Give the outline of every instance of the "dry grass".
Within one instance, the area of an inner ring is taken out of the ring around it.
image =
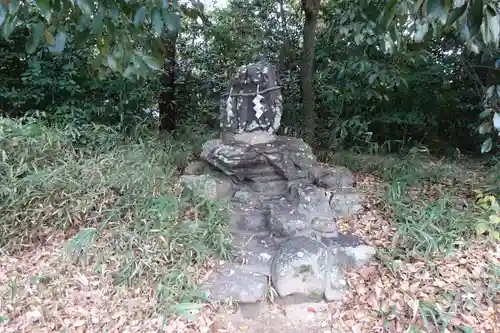
[[[347,277],[350,290],[342,308],[332,310],[333,325],[348,332],[500,332],[500,254],[500,245],[478,239],[473,240],[464,246],[453,250],[449,254],[437,253],[428,258],[422,253],[414,252],[411,245],[406,249],[402,243],[396,248],[393,243],[394,236],[398,230],[396,225],[390,222],[376,209],[369,209],[345,228],[354,229],[359,236],[379,249],[378,259],[362,269],[348,272]],[[370,177],[359,177],[359,184],[368,190],[373,187],[373,183],[381,181]],[[373,196],[371,201],[377,203],[377,196]]]
[[[2,332],[154,332],[160,330],[167,332],[191,332],[193,327],[197,327],[197,332],[206,332],[211,323],[209,317],[212,307],[195,304],[184,304],[194,318],[189,324],[186,320],[167,318],[158,310],[162,305],[156,294],[154,281],[144,280],[131,286],[115,284],[112,275],[119,262],[113,262],[113,258],[109,258],[108,263],[100,267],[84,267],[74,262],[61,260],[62,250],[65,244],[65,235],[56,235],[44,245],[15,256],[3,256],[0,260],[0,290],[1,300],[0,309],[4,323],[0,327]],[[202,273],[205,268],[193,266],[194,276]]]
[[[85,139],[85,146],[78,145],[72,134],[56,129],[49,129],[32,120],[14,121],[0,118],[0,195],[1,205],[0,244],[2,248],[0,330],[18,331],[57,332],[66,329],[78,331],[100,331],[103,326],[109,331],[123,332],[127,326],[132,331],[146,332],[158,326],[172,327],[176,322],[161,322],[162,316],[188,315],[204,307],[200,302],[207,300],[196,284],[201,273],[215,255],[224,257],[227,253],[227,233],[218,202],[196,202],[176,186],[176,163],[183,154],[188,155],[191,148],[173,140],[161,144],[151,135],[135,139],[126,139],[106,128],[91,128],[77,136]]]
[[[350,230],[378,249],[377,260],[362,269],[346,273],[351,290],[342,308],[331,310],[333,326],[345,332],[500,332],[500,243],[488,236],[475,234],[475,223],[486,213],[475,204],[474,190],[481,189],[495,195],[499,195],[496,180],[500,174],[498,165],[490,168],[477,164],[468,165],[448,164],[443,161],[397,160],[363,157],[350,155],[351,162],[358,163],[357,184],[369,196],[365,211],[353,221],[343,224],[340,228]]]
[[[191,149],[174,142],[159,144],[153,139],[126,141],[105,129],[88,130],[85,148],[78,148],[70,135],[60,131],[50,131],[34,122],[17,123],[3,120],[0,125],[1,181],[0,187],[1,213],[0,240],[3,252],[0,258],[0,332],[228,332],[214,322],[216,309],[205,302],[197,286],[212,269],[214,256],[227,256],[227,235],[216,202],[196,202],[181,193],[175,185],[175,160]],[[473,190],[478,188],[498,196],[497,170],[429,162],[424,169],[414,159],[394,160],[384,158],[372,163],[350,156],[349,168],[356,169],[355,163],[366,168],[356,175],[358,184],[369,196],[365,212],[353,220],[340,225],[340,229],[349,229],[379,249],[377,260],[362,269],[347,272],[350,291],[342,308],[331,304],[328,323],[337,332],[500,332],[500,245],[487,236],[475,234],[475,221],[485,214],[474,203]]]

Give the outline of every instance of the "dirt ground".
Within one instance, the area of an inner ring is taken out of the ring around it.
[[[500,267],[500,245],[476,243],[465,249],[455,251],[449,256],[429,263],[423,258],[409,256],[398,261],[387,261],[382,250],[390,248],[394,228],[373,208],[374,204],[368,204],[365,212],[354,221],[347,221],[340,228],[352,230],[369,244],[375,246],[381,251],[374,262],[360,269],[346,272],[350,290],[343,303],[277,304],[257,304],[235,312],[209,305],[204,307],[190,320],[183,318],[164,320],[155,310],[154,287],[146,282],[133,287],[115,286],[109,273],[113,268],[113,260],[98,267],[84,266],[61,259],[65,235],[56,235],[41,245],[15,256],[0,255],[0,332],[12,333],[31,332],[170,332],[174,333],[197,332],[307,333],[311,332],[416,332],[415,328],[427,327],[426,332],[440,331],[445,332],[500,332],[500,292],[496,273],[492,273],[492,267]],[[359,182],[367,186],[375,180],[365,177]],[[446,322],[444,330],[439,326]]]

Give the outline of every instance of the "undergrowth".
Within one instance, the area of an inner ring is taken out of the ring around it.
[[[383,209],[389,218],[397,224],[397,230],[393,240],[393,245],[427,257],[442,253],[449,253],[452,249],[466,245],[472,239],[490,239],[493,234],[483,230],[479,236],[477,226],[492,212],[487,212],[479,206],[477,193],[485,193],[498,198],[500,194],[500,163],[494,161],[488,165],[477,161],[453,162],[434,159],[419,151],[412,151],[405,156],[385,155],[387,156],[345,153],[332,154],[324,158],[330,163],[344,165],[355,172],[368,172],[382,178],[381,194]]]
[[[356,154],[345,152],[328,155],[325,159],[332,164],[344,165],[353,171],[376,176],[379,209],[387,220],[395,224],[395,232],[387,250],[380,251],[384,263],[394,275],[402,261],[409,264],[423,260],[427,263],[430,277],[435,262],[466,249],[467,246],[482,243],[488,248],[489,243],[498,244],[498,233],[500,225],[500,209],[496,201],[500,196],[500,161],[471,160],[459,161],[438,160],[418,151],[412,151],[404,156]],[[476,291],[477,285],[461,286],[459,282],[451,294],[442,290],[426,301],[419,301],[413,309],[422,320],[423,327],[409,326],[407,332],[446,332],[450,326],[460,332],[475,332],[474,327],[468,323],[453,321],[457,319],[456,305],[443,307],[443,304],[452,304],[458,295],[468,289]],[[480,275],[485,279],[484,301],[489,304],[498,303],[498,294],[500,290],[500,272],[497,265],[489,263]],[[461,296],[465,303],[470,296],[477,301],[474,292]],[[470,314],[478,309],[471,306]],[[440,303],[439,299],[444,300],[454,300]],[[403,276],[409,272],[401,272]]]
[[[215,253],[224,258],[227,254],[227,235],[219,204],[211,201],[196,202],[178,189],[175,177],[178,161],[188,159],[194,147],[188,142],[171,138],[160,142],[155,136],[139,130],[135,138],[125,137],[107,127],[89,127],[76,133],[68,129],[48,128],[33,119],[12,120],[0,118],[0,246],[6,254],[22,251],[42,243],[54,234],[64,233],[68,239],[64,253],[73,259],[98,269],[105,266],[114,268],[111,273],[117,283],[156,282],[156,293],[160,306],[172,309],[173,304],[187,304],[203,297],[195,286],[194,266],[202,264]]]

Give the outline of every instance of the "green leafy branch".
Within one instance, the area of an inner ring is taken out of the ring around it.
[[[30,34],[25,49],[28,54],[36,53],[43,45],[49,52],[58,53],[64,52],[68,39],[74,39],[77,45],[92,40],[95,46],[95,57],[92,62],[129,77],[136,76],[146,76],[152,71],[162,70],[164,55],[163,37],[171,38],[180,32],[181,26],[180,16],[176,5],[164,0],[131,1],[123,0],[110,1],[106,0],[93,1],[87,0],[37,0],[33,1],[11,0],[0,1],[0,36],[7,39],[16,28],[27,28]],[[73,29],[70,24],[75,24]]]

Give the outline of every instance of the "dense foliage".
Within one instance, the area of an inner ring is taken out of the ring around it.
[[[223,6],[207,8],[200,1],[134,0],[0,0],[0,244],[3,269],[13,253],[15,274],[7,273],[9,290],[17,289],[16,275],[25,275],[26,301],[2,289],[8,316],[0,310],[0,325],[21,318],[22,323],[45,324],[49,320],[31,320],[27,313],[55,311],[39,293],[50,289],[41,280],[57,285],[62,307],[68,307],[68,293],[53,276],[81,283],[63,264],[64,274],[53,274],[46,263],[47,257],[34,250],[63,237],[65,254],[114,283],[132,285],[134,302],[138,299],[138,290],[144,288],[152,313],[148,316],[125,316],[135,322],[147,322],[160,309],[193,316],[206,298],[197,285],[213,270],[208,257],[230,258],[231,250],[224,207],[217,202],[193,197],[178,182],[179,171],[198,154],[201,144],[217,133],[220,100],[237,66],[266,58],[278,66],[284,103],[281,134],[304,137],[323,162],[344,165],[355,172],[359,190],[368,192],[367,210],[354,225],[379,246],[376,278],[391,276],[402,284],[388,284],[389,297],[400,286],[411,308],[409,331],[416,323],[416,303],[420,303],[420,319],[434,318],[435,327],[445,329],[460,308],[470,310],[469,295],[458,307],[454,291],[482,290],[472,299],[483,302],[483,309],[499,302],[500,268],[472,259],[467,267],[459,251],[461,269],[484,279],[487,288],[447,267],[439,254],[472,245],[469,252],[485,257],[489,250],[476,251],[477,240],[498,242],[500,238],[500,57],[500,2],[496,0],[277,0],[226,0]],[[427,300],[437,306],[432,312],[422,296],[425,285],[414,284],[416,298],[408,295],[408,276],[425,281],[433,292]],[[387,311],[377,304],[370,312],[401,323],[396,305]],[[17,256],[28,249],[40,262],[28,264],[37,272],[25,271]],[[461,158],[463,154],[477,155],[488,153],[488,158]],[[451,315],[443,311],[443,300],[448,298]],[[450,278],[444,285],[443,276],[458,275],[460,283]],[[99,292],[99,298],[115,306],[105,294]],[[452,275],[441,275],[438,265]],[[455,161],[428,155],[455,157]],[[109,292],[121,296],[118,288]]]
[[[159,101],[160,107],[161,129],[180,131],[185,124],[199,129],[201,124],[216,129],[219,100],[236,66],[266,57],[278,65],[285,102],[285,114],[282,130],[288,134],[313,136],[313,145],[322,150],[353,148],[375,152],[395,151],[417,145],[425,145],[437,153],[462,151],[477,152],[495,150],[498,142],[500,83],[498,53],[500,30],[498,3],[484,0],[447,2],[433,1],[390,1],[372,0],[358,4],[342,0],[321,2],[316,25],[313,76],[315,106],[308,109],[310,96],[305,96],[304,69],[302,31],[307,1],[230,0],[226,7],[208,10],[199,2],[77,1],[33,1],[13,1],[0,6],[0,24],[2,31],[0,66],[1,70],[0,109],[4,115],[15,117],[33,113],[49,122],[76,128],[91,123],[117,126],[122,130],[130,129],[139,122],[154,122],[151,111]]]

